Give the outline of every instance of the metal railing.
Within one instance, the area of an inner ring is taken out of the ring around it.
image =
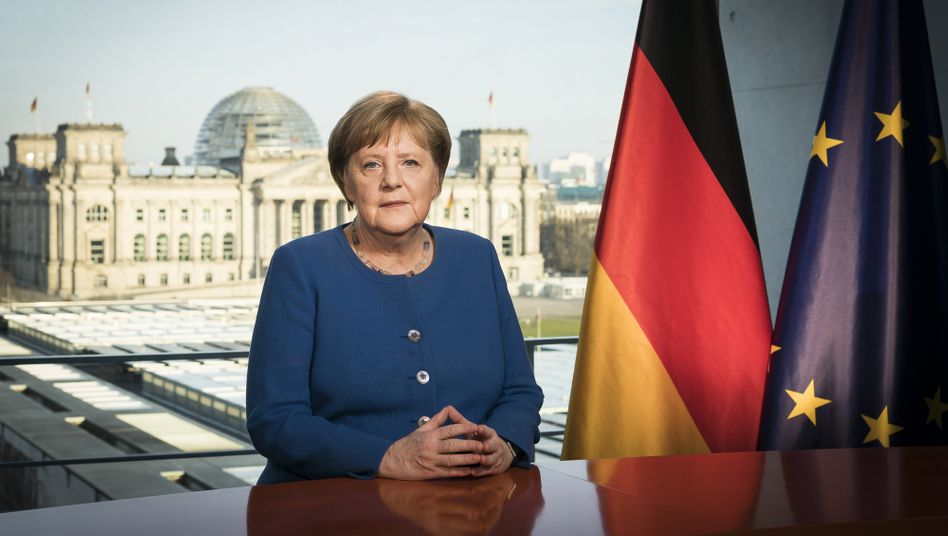
[[[247,357],[247,351],[205,351],[201,352],[169,353],[99,354],[11,356],[0,356],[0,367],[35,364],[55,364],[78,365],[115,364],[141,362],[192,361],[218,359],[237,359]],[[0,469],[102,463],[128,462],[249,455],[258,454],[255,449],[227,450],[155,454],[129,454],[122,456],[59,459],[0,461]],[[524,339],[530,364],[534,368],[536,349],[543,346],[558,344],[578,344],[578,336]],[[542,437],[557,437],[563,435],[562,431],[541,432]]]

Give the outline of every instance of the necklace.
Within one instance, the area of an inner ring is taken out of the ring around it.
[[[366,257],[361,247],[361,243],[356,230],[354,222],[351,228],[352,241],[355,252],[363,264],[376,272],[387,275],[403,275],[410,277],[415,275],[422,270],[429,260],[429,256],[431,241],[426,237],[422,245],[422,257],[412,269],[403,274],[396,274],[385,269],[377,265]],[[427,231],[425,233],[427,237]]]

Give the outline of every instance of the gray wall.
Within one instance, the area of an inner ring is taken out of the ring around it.
[[[776,312],[788,253],[812,141],[815,131],[843,4],[843,0],[719,0],[720,22],[737,117],[756,218],[772,315]],[[925,0],[925,6],[943,125],[948,125],[948,18],[948,3],[940,0]]]

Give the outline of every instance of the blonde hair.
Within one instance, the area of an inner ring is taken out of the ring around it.
[[[439,170],[439,190],[443,181],[450,157],[451,139],[446,123],[438,112],[424,103],[390,91],[379,91],[368,95],[354,103],[337,123],[329,137],[328,146],[328,156],[331,174],[336,184],[345,196],[344,180],[346,167],[351,156],[362,148],[388,141],[390,135],[401,128],[406,129],[420,146],[428,151]],[[353,201],[346,197],[350,209]]]

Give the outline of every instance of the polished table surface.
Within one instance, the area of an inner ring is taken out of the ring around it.
[[[121,534],[144,535],[279,534],[705,534],[710,533],[903,534],[907,533],[948,534],[948,447],[916,447],[739,453],[584,461],[548,462],[530,469],[513,469],[504,474],[487,478],[421,482],[339,479],[196,492],[0,514],[0,534]]]

